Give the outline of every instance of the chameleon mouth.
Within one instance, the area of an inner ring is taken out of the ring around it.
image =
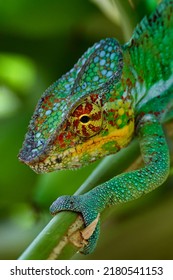
[[[34,149],[28,149],[27,145],[25,145],[25,141],[23,145],[23,146],[18,155],[18,157],[19,161],[29,166],[34,172],[39,173],[43,173],[44,171],[39,167],[40,165],[43,166],[44,164],[44,162],[47,156],[45,152],[43,153],[39,153],[34,155]]]
[[[55,170],[59,170],[66,169],[65,167],[64,169],[64,164],[62,163],[64,159],[63,155],[61,154],[51,155],[51,154],[50,150],[49,152],[41,154],[33,158],[32,158],[28,152],[26,152],[26,146],[24,146],[19,153],[18,158],[20,161],[30,167],[35,173],[39,174],[43,173],[47,173],[51,172]],[[49,153],[50,152],[50,155]]]
[[[33,171],[39,174],[39,173],[43,173],[39,167],[39,164],[40,160],[38,156],[37,158],[30,160],[26,159],[23,155],[21,151],[18,156],[19,161],[25,164],[30,167]]]
[[[39,154],[35,156],[32,155],[32,150],[27,149],[27,148],[24,144],[18,155],[18,158],[19,160],[27,165],[31,165],[30,164],[38,162],[40,159]]]
[[[34,134],[31,132],[29,132],[26,136],[21,149],[19,152],[18,157],[19,161],[31,167],[32,168],[39,163],[44,161],[48,154],[48,146],[46,142],[42,139],[38,141],[35,141],[34,138]]]

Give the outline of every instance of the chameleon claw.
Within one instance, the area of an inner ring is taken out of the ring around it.
[[[80,252],[84,254],[89,254],[94,251],[99,236],[100,228],[100,223],[99,214],[91,208],[87,202],[85,195],[76,195],[72,196],[62,196],[55,200],[50,207],[50,213],[55,216],[58,212],[67,210],[68,211],[72,211],[77,212],[82,214],[86,228],[81,231],[82,238],[85,240],[83,249]]]

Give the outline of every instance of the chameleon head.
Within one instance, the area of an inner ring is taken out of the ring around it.
[[[121,47],[115,39],[106,39],[99,42],[89,49],[79,60],[72,70],[63,76],[56,82],[48,88],[39,101],[29,126],[22,149],[19,154],[19,159],[29,165],[32,169],[38,173],[50,172],[54,170],[78,168],[109,154],[115,153],[123,147],[127,145],[131,139],[134,129],[134,117],[132,105],[132,101],[122,85],[121,80],[123,64],[123,60]]]

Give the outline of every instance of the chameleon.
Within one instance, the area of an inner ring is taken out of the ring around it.
[[[39,100],[28,128],[23,145],[19,153],[19,160],[25,163],[37,173],[45,173],[65,169],[75,169],[88,164],[108,155],[116,153],[123,148],[128,146],[134,137],[138,139],[143,160],[143,166],[136,170],[122,173],[103,183],[83,195],[65,195],[56,199],[50,207],[50,213],[55,214],[64,210],[81,213],[86,227],[91,224],[106,207],[116,204],[123,203],[136,199],[160,186],[166,179],[169,173],[170,165],[170,159],[169,150],[162,127],[163,123],[173,117],[173,0],[163,0],[149,16],[145,16],[135,29],[129,41],[122,45],[114,38],[105,38],[96,43],[86,51],[69,72],[65,74],[48,88]],[[83,254],[88,254],[94,251],[97,243],[100,231],[100,217],[95,229],[83,249]]]

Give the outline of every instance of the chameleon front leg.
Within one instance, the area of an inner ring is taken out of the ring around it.
[[[106,207],[114,204],[123,203],[137,198],[161,185],[167,178],[169,171],[169,153],[168,148],[161,124],[158,121],[153,115],[146,115],[139,120],[137,128],[137,134],[139,139],[142,156],[145,165],[140,169],[119,175],[108,181],[100,185],[83,195],[73,196],[63,196],[59,198],[51,205],[50,210],[53,215],[60,211],[65,210],[69,210],[82,213],[86,227],[97,217],[98,213],[102,212]],[[85,254],[90,253],[94,250],[99,234],[99,223],[98,223],[94,232],[88,241],[88,244],[84,247],[83,252]]]

